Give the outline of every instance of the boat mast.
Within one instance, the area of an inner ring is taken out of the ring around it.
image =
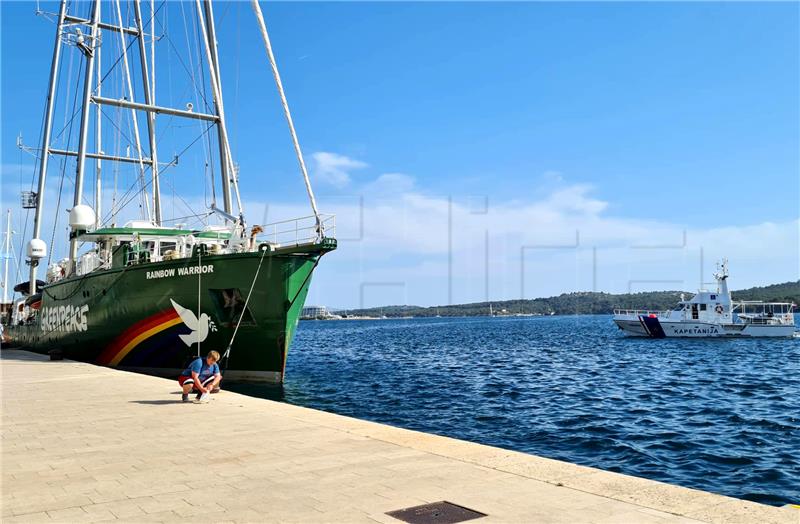
[[[204,10],[201,6],[201,0],[196,0],[197,14],[203,34],[204,46],[210,74],[210,81],[213,93],[215,109],[215,113],[218,118],[217,126],[219,142],[224,211],[230,215],[232,211],[230,184],[233,169],[233,165],[230,153],[225,122],[224,110],[219,79],[218,59],[216,39],[212,8],[209,0],[203,0]]]
[[[219,104],[222,108],[223,100],[221,78],[221,73],[219,65],[218,48],[215,29],[214,17],[211,2],[211,0],[204,0],[204,4],[206,16],[206,23],[208,27],[208,36],[213,64],[214,72],[217,82],[217,88],[219,95]],[[241,216],[243,209],[238,184],[238,171],[233,161],[230,145],[227,134],[227,129],[221,118],[220,124],[223,128],[225,153],[228,164],[228,193],[231,184],[233,187],[238,211]],[[225,211],[232,214],[232,210]],[[225,109],[220,109],[223,113]]]
[[[101,227],[102,189],[102,160],[134,163],[139,165],[141,179],[144,187],[144,165],[150,165],[153,171],[154,198],[153,203],[156,209],[156,223],[160,225],[162,218],[156,152],[155,113],[213,122],[220,129],[222,160],[225,170],[226,209],[230,210],[230,180],[228,176],[232,162],[224,122],[224,111],[219,90],[219,70],[213,66],[209,41],[207,35],[204,44],[211,72],[217,110],[216,115],[155,105],[154,42],[151,42],[150,52],[151,68],[147,65],[147,52],[140,0],[134,0],[137,27],[125,27],[123,23],[119,0],[112,0],[116,5],[117,24],[105,23],[101,21],[101,0],[92,0],[90,19],[70,15],[67,11],[67,0],[61,0],[45,113],[33,233],[28,250],[30,269],[30,295],[36,293],[36,276],[38,263],[45,254],[46,247],[40,239],[44,193],[49,155],[73,156],[77,158],[73,207],[80,205],[83,200],[85,166],[87,158],[96,160],[95,201],[95,225]],[[86,64],[82,95],[78,146],[77,151],[51,147],[52,126],[62,41],[66,24],[78,24],[90,27],[89,35],[84,36],[77,30],[77,46],[86,58]],[[131,109],[137,157],[106,155],[102,151],[101,105]],[[104,98],[101,94],[102,72],[100,68],[100,39],[101,29],[119,33],[127,97],[118,99]],[[145,103],[135,103],[130,71],[128,65],[126,35],[138,37],[145,97]],[[137,110],[147,112],[151,158],[143,158],[136,115]],[[68,274],[75,274],[78,242],[74,230],[70,236]],[[98,152],[88,151],[88,145],[91,105],[96,105],[95,142]],[[197,0],[198,14],[202,31],[206,34],[206,26],[202,16],[202,8]],[[150,201],[143,186],[144,206],[150,219]],[[150,0],[151,14],[155,15],[154,2]],[[116,217],[116,205],[112,205],[111,214]],[[236,221],[235,217],[229,215],[228,220]],[[213,20],[210,27],[213,35]],[[207,12],[211,15],[210,5]]]
[[[93,0],[91,24],[91,36],[86,47],[82,48],[86,58],[86,72],[84,84],[83,99],[81,114],[79,141],[73,205],[76,206],[81,204],[83,193],[83,185],[85,162],[87,155],[87,147],[91,97],[93,83],[95,50],[99,47],[100,0]],[[69,260],[69,273],[74,273],[78,246],[78,238],[71,233]]]
[[[147,220],[152,221],[151,209],[147,194],[144,163],[142,155],[142,149],[139,131],[137,114],[132,108],[131,113],[133,131],[139,163],[140,173],[140,180],[142,187],[141,195],[144,205]],[[116,12],[119,25],[118,29],[122,51],[122,55],[124,70],[124,75],[126,82],[128,95],[128,99],[134,101],[134,94],[129,65],[127,51],[128,46],[126,37],[123,31],[120,0],[116,0]],[[140,35],[139,30],[135,29],[137,37]],[[152,162],[152,158],[148,159]]]
[[[61,48],[61,33],[66,14],[66,0],[61,0],[57,25],[52,63],[50,73],[48,96],[46,102],[45,119],[40,156],[39,177],[38,182],[32,239],[38,239],[40,235],[44,194],[50,149],[55,94]],[[39,260],[31,257],[29,261],[30,267],[29,282],[31,296],[36,293],[36,279]]]
[[[155,0],[150,0],[150,17],[151,31],[151,47],[150,51],[151,61],[151,100],[152,104],[155,104],[156,88],[156,77],[155,44],[156,40],[155,31],[155,17],[156,11],[155,4]]]
[[[5,261],[4,268],[4,276],[2,284],[3,290],[3,295],[2,304],[8,304],[8,298],[7,294],[8,286],[8,280],[9,266],[11,258],[10,250],[11,240],[11,209],[7,209],[7,223],[4,254]]]
[[[101,177],[102,165],[102,160],[97,157],[96,162],[95,197],[95,229],[101,227],[102,205],[102,181]],[[102,131],[101,127],[102,119],[102,112],[98,106],[96,113],[96,133],[95,140],[97,153],[102,154]],[[97,64],[96,71],[97,84],[96,82],[96,90],[97,96],[101,96],[102,73],[101,68],[101,46],[95,48]],[[97,35],[100,35],[100,30]]]
[[[155,124],[155,113],[147,112],[147,122],[151,164],[151,170],[153,190],[153,205],[154,221],[156,225],[160,226],[162,222],[162,217],[160,197],[160,190],[156,147]],[[134,5],[135,23],[139,33],[137,38],[139,43],[140,59],[144,89],[145,104],[150,105],[154,104],[147,62],[147,53],[144,38],[144,32],[142,20],[140,0],[135,0]],[[154,28],[154,21],[151,21],[151,33]]]

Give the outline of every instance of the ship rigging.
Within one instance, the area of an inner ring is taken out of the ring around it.
[[[252,7],[289,130],[312,212],[310,216],[247,228],[239,183],[239,165],[234,162],[223,93],[216,21],[211,0],[178,3],[189,57],[181,60],[169,30],[167,2],[127,2],[94,0],[85,14],[70,11],[83,5],[60,1],[39,150],[33,150],[37,158],[36,190],[23,193],[23,208],[34,209],[33,230],[26,250],[30,279],[14,288],[22,293],[9,316],[11,342],[40,351],[57,348],[72,358],[157,374],[172,374],[189,354],[199,354],[201,343],[225,349],[231,377],[249,380],[282,381],[288,350],[313,272],[323,254],[336,248],[334,216],[319,213],[261,9],[256,0]],[[200,145],[206,193],[204,211],[197,213],[164,174],[188,163],[184,157],[197,149]],[[175,101],[170,82],[156,84],[156,64],[166,65],[168,81],[176,79],[171,61],[157,55],[157,43],[165,43],[185,71],[184,89],[194,94],[182,109],[160,100]],[[66,258],[53,260],[64,182],[73,185]],[[197,134],[187,142],[171,141],[177,152],[168,163],[159,162],[159,150],[182,129],[193,129]],[[189,213],[165,218],[163,182]],[[54,202],[45,201],[54,158],[60,158],[59,188]],[[53,210],[53,234],[49,245],[42,238],[46,210]],[[94,174],[94,199],[87,198],[86,183]],[[63,112],[62,128],[55,132],[55,110]],[[39,280],[39,265],[47,258],[46,280]],[[131,216],[128,205],[138,201],[138,216]],[[104,212],[109,182],[112,186],[109,209]],[[125,167],[130,185],[123,193]],[[74,174],[70,176],[67,167],[74,161]],[[61,74],[64,63],[68,63],[66,78]],[[189,337],[186,330],[203,336]],[[122,227],[117,222],[128,215]]]

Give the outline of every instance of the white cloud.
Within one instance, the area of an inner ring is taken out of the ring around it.
[[[583,184],[578,184],[558,189],[551,193],[542,206],[563,212],[572,212],[584,215],[597,215],[607,208],[608,203],[590,197],[591,186]]]
[[[610,216],[608,203],[595,195],[591,186],[551,178],[510,200],[498,201],[463,193],[455,186],[451,195],[430,193],[408,174],[386,173],[364,184],[350,183],[344,193],[317,197],[321,212],[337,214],[338,250],[324,258],[317,271],[308,301],[338,307],[403,303],[426,305],[480,301],[555,295],[566,291],[593,290],[620,292],[676,288],[690,291],[710,281],[715,259],[730,257],[733,289],[797,279],[800,274],[800,220],[790,220],[730,226],[696,227],[660,220]],[[319,153],[313,157],[328,175],[339,170],[349,183],[348,170],[366,167],[365,162],[332,153]],[[269,202],[269,222],[310,215],[307,203]],[[265,202],[244,202],[250,224],[261,222]],[[54,251],[62,253],[66,245],[66,215],[61,215]],[[4,204],[18,208],[16,186],[4,182]],[[202,196],[183,195],[197,212],[205,208]],[[46,210],[44,234],[49,241],[54,212]],[[56,194],[47,194],[46,201],[55,202]],[[23,217],[15,213],[15,230]],[[175,215],[187,214],[180,205]],[[124,215],[137,213],[134,205]]]
[[[321,210],[336,213],[340,249],[321,263],[312,291],[312,301],[335,306],[371,306],[401,301],[424,305],[478,301],[555,295],[568,291],[593,290],[619,292],[667,289],[693,290],[708,284],[716,259],[730,257],[732,271],[731,284],[734,289],[798,279],[800,275],[800,220],[717,227],[686,227],[682,224],[644,218],[615,217],[608,214],[609,203],[594,196],[592,186],[549,179],[542,184],[549,190],[541,196],[542,186],[504,202],[492,201],[487,209],[476,205],[474,195],[437,195],[426,193],[409,175],[385,174],[366,184],[349,199],[320,199]],[[300,215],[305,210],[292,206],[272,206],[277,216]]]
[[[353,159],[346,156],[328,152],[316,152],[311,155],[315,163],[313,171],[316,179],[334,186],[338,188],[342,188],[346,186],[351,182],[350,171],[363,168],[369,166],[364,162]]]
[[[381,195],[395,195],[409,193],[415,188],[415,178],[401,173],[388,173],[380,175],[376,180],[365,185],[362,191],[366,194]]]

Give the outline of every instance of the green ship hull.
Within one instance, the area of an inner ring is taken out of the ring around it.
[[[8,327],[7,333],[10,345],[44,353],[58,348],[65,358],[133,371],[165,376],[176,376],[193,356],[215,350],[223,354],[233,338],[228,357],[221,360],[225,379],[279,383],[283,381],[287,356],[316,265],[323,254],[335,248],[335,240],[327,239],[316,245],[265,252],[196,256],[177,260],[138,264],[64,279],[42,288],[38,314],[28,323]]]

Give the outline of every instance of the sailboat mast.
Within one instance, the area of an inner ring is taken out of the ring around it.
[[[151,46],[150,50],[151,64],[151,98],[152,104],[156,104],[156,77],[155,44],[156,40],[155,31],[155,17],[156,11],[155,4],[155,0],[150,0],[150,10],[151,16],[150,20],[151,28]]]
[[[217,87],[217,91],[219,96],[218,105],[218,114],[222,115],[218,125],[221,129],[220,140],[220,148],[224,147],[224,154],[221,150],[227,160],[227,174],[225,186],[223,189],[223,197],[227,194],[228,200],[231,200],[230,190],[230,186],[233,186],[238,211],[241,216],[243,209],[238,184],[238,172],[233,160],[224,117],[223,99],[217,40],[216,35],[214,18],[211,0],[203,0],[207,27],[208,40],[210,47],[211,61],[213,65],[213,70],[212,75],[216,77]],[[230,203],[230,208],[225,211],[232,214],[232,203]]]
[[[94,0],[93,5],[91,23],[91,37],[85,49],[86,61],[86,71],[83,94],[83,102],[81,110],[81,120],[77,158],[77,163],[73,204],[75,206],[80,205],[83,197],[83,187],[88,138],[90,109],[93,82],[95,50],[99,47],[99,42],[100,0]],[[70,243],[69,264],[70,273],[74,273],[78,246],[78,241],[76,237],[71,235]]]
[[[224,211],[228,214],[232,213],[230,182],[233,167],[228,142],[218,65],[218,59],[216,38],[212,7],[209,0],[202,0],[205,8],[201,9],[201,0],[196,0],[197,12],[203,34],[204,44],[210,75],[211,84],[214,97],[215,111],[218,118],[217,126],[219,142],[220,158]]]
[[[133,130],[134,140],[138,158],[141,189],[140,195],[142,200],[142,206],[147,220],[152,221],[151,208],[147,193],[147,184],[145,180],[145,172],[141,141],[139,133],[138,119],[136,111],[132,107],[131,112],[131,122]],[[127,39],[124,32],[120,0],[115,0],[119,36],[122,50],[122,59],[125,84],[127,88],[127,98],[132,104],[135,98],[129,65],[127,49],[128,49]],[[138,30],[134,29],[135,33],[138,37]],[[94,101],[98,102],[98,97],[94,97]],[[152,163],[152,158],[147,160]]]
[[[208,27],[208,36],[214,71],[217,81],[217,88],[219,96],[219,106],[222,107],[223,101],[221,78],[214,18],[212,7],[211,0],[204,0],[204,5],[206,16],[206,23]],[[223,127],[223,141],[228,165],[227,189],[229,193],[232,184],[239,214],[243,214],[243,208],[239,191],[238,182],[238,173],[233,161],[230,145],[227,133],[227,129],[222,117],[219,125]],[[219,110],[224,114],[224,109]],[[233,211],[227,211],[229,214]]]
[[[50,73],[48,96],[46,101],[45,118],[40,156],[39,176],[38,181],[32,239],[39,239],[40,235],[45,184],[50,153],[50,145],[54,105],[61,48],[61,33],[66,14],[66,0],[62,0],[60,6]],[[30,258],[30,295],[36,293],[36,283],[38,259]]]
[[[95,199],[94,205],[95,209],[95,228],[101,227],[102,213],[102,159],[96,158]],[[102,121],[102,112],[98,106],[96,113],[96,132],[95,140],[97,153],[102,155],[102,131],[101,127]],[[101,68],[101,45],[95,48],[97,64],[96,71],[96,92],[97,96],[101,96],[102,73]]]
[[[7,209],[7,224],[5,240],[4,257],[5,261],[4,266],[3,291],[3,298],[2,303],[4,304],[8,303],[8,297],[7,293],[8,287],[8,276],[11,257],[10,251],[11,235],[11,209]]]
[[[162,219],[158,165],[156,149],[155,122],[155,112],[147,112],[147,122],[151,164],[151,170],[153,190],[153,203],[154,221],[156,225],[161,225]],[[140,0],[134,0],[134,11],[136,27],[139,33],[137,37],[139,44],[140,58],[142,79],[144,87],[144,96],[146,105],[153,105],[153,94],[151,91],[151,87],[147,61],[147,52],[144,37],[144,32],[142,20]],[[151,22],[151,33],[153,29],[154,22]]]

